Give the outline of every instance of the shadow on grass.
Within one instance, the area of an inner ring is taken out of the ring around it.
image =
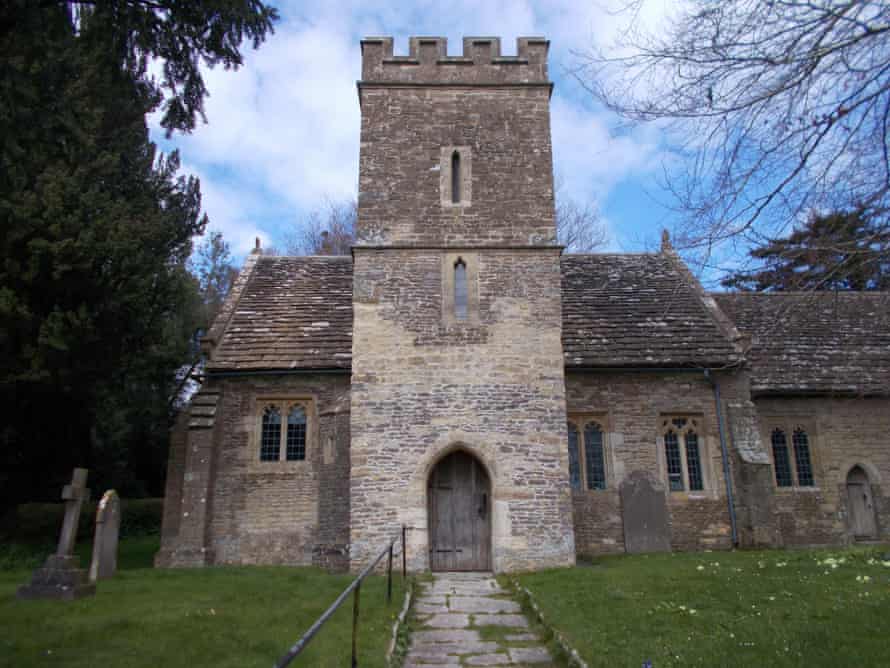
[[[151,568],[153,556],[159,546],[157,537],[129,538],[121,542],[118,573],[113,579],[100,581],[96,597],[70,602],[16,600],[14,591],[31,576],[28,567],[0,572],[0,666],[23,667],[61,665],[78,668],[105,664],[128,667],[170,667],[271,665],[311,624],[351,581],[350,575],[332,575],[315,568],[265,567],[229,567],[159,570]],[[393,622],[404,598],[400,578],[395,577],[392,604],[385,604],[385,577],[370,577],[362,585],[359,645],[362,666],[381,667],[385,665],[385,652]],[[345,666],[350,662],[352,607],[350,599],[343,605],[292,666]],[[82,544],[77,550],[86,568],[90,545]]]

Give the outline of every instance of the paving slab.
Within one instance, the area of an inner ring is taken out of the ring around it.
[[[548,651],[542,647],[531,647],[527,648],[509,648],[509,654],[513,662],[521,664],[537,664],[552,663],[553,660]]]
[[[486,613],[519,613],[521,609],[518,603],[510,600],[484,597],[468,597],[452,596],[449,602],[449,608],[455,612]]]
[[[481,640],[477,631],[473,630],[459,629],[448,629],[446,630],[422,630],[416,631],[413,635],[414,640],[420,644],[437,643],[453,643],[476,642]]]
[[[491,641],[477,641],[479,642],[451,643],[420,643],[411,645],[408,656],[412,657],[416,656],[421,657],[459,655],[491,653],[497,652],[501,647],[497,642]]]
[[[435,574],[433,582],[422,585],[414,608],[419,628],[412,633],[409,650],[404,663],[405,668],[464,666],[552,665],[552,657],[540,643],[529,647],[512,647],[507,644],[512,641],[541,643],[535,634],[526,632],[509,635],[502,641],[482,641],[477,628],[485,626],[498,626],[503,628],[528,629],[529,623],[522,613],[519,604],[509,598],[490,574],[449,574]]]
[[[464,665],[475,666],[488,666],[507,665],[511,663],[509,656],[505,654],[483,654],[467,657],[464,661]]]
[[[449,613],[445,614],[436,614],[427,619],[423,622],[424,626],[435,628],[467,629],[470,626],[468,614],[460,613]]]
[[[475,614],[473,620],[474,627],[485,626],[495,626],[521,628],[528,628],[528,621],[523,615],[511,614]]]

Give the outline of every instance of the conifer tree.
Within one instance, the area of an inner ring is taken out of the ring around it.
[[[204,230],[198,179],[180,175],[178,154],[161,155],[149,138],[146,115],[164,104],[167,129],[189,130],[200,113],[204,92],[197,66],[201,59],[231,67],[240,63],[239,45],[243,35],[260,42],[275,14],[258,2],[31,2],[16,0],[0,9],[0,325],[0,395],[8,415],[0,433],[0,505],[35,498],[54,498],[74,465],[92,468],[94,487],[117,486],[123,494],[160,493],[168,425],[167,402],[173,371],[183,361],[197,310],[197,288],[186,267],[193,237]],[[147,61],[155,55],[165,63],[161,84],[146,76]]]

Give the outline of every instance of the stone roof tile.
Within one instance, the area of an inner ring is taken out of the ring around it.
[[[890,292],[774,292],[770,293],[713,293],[714,297],[723,311],[732,319],[742,334],[750,337],[750,345],[746,355],[752,374],[752,391],[759,393],[789,394],[830,393],[865,395],[890,395]]]
[[[350,257],[325,257],[321,256],[289,257],[264,256],[259,258],[235,306],[208,366],[211,371],[311,369],[349,369],[351,365],[352,337],[352,262]]]
[[[563,317],[563,344],[566,367],[717,367],[736,363],[740,356],[690,280],[667,254],[597,254],[593,255],[566,255],[562,257]]]

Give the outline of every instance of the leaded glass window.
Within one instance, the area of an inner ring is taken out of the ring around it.
[[[306,427],[307,423],[305,410],[300,406],[293,406],[289,412],[287,422],[286,447],[286,459],[289,461],[304,460],[306,447]]]
[[[455,319],[464,320],[467,316],[468,300],[467,277],[467,270],[466,265],[462,259],[458,259],[454,266],[454,297]]]
[[[262,420],[261,435],[260,461],[279,461],[280,451],[281,427],[281,416],[278,407],[274,406],[267,406],[264,411]]]
[[[664,436],[664,441],[669,481],[669,486],[671,491],[685,491],[679,442],[677,433],[671,429],[666,432]]]
[[[697,434],[693,432],[687,432],[685,435],[685,441],[687,468],[689,487],[691,491],[703,490],[703,480],[700,459]]]
[[[793,433],[792,440],[794,452],[798,483],[799,486],[813,486],[814,482],[810,454],[808,437],[806,433],[803,429],[798,428]]]
[[[453,151],[451,158],[451,177],[452,203],[457,204],[461,202],[461,176],[460,153],[457,151]]]
[[[587,477],[587,489],[606,489],[606,481],[603,439],[603,431],[597,423],[588,423],[584,428],[585,451],[585,458]]]
[[[775,429],[771,436],[775,473],[776,484],[780,487],[792,487],[792,477],[787,444],[786,433],[780,429]]]
[[[569,464],[570,482],[572,489],[581,490],[581,469],[579,449],[579,437],[578,428],[570,421],[567,425],[568,433],[568,442]]]

